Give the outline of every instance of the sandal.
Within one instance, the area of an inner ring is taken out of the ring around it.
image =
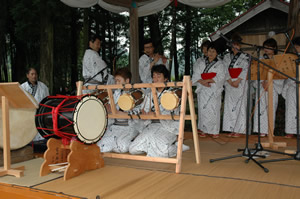
[[[206,135],[204,132],[201,132],[199,135],[199,137],[203,138],[207,136]]]
[[[234,133],[231,137],[235,138],[239,138],[241,135],[238,133]]]
[[[215,139],[219,138],[219,134],[216,134],[212,135],[212,138]]]
[[[293,134],[286,134],[285,137],[286,138],[290,139],[293,138]]]

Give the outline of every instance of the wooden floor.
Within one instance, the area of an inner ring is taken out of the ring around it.
[[[115,159],[105,158],[106,167],[87,172],[79,176],[66,181],[61,178],[31,186],[32,189],[42,190],[66,194],[74,196],[89,198],[104,198],[113,199],[128,198],[132,199],[149,198],[176,198],[196,198],[194,199],[203,198],[241,199],[254,198],[282,198],[287,199],[296,198],[300,198],[300,162],[293,160],[268,163],[262,165],[269,169],[269,173],[265,173],[259,166],[252,161],[245,163],[246,157],[240,157],[209,163],[210,159],[233,155],[242,153],[237,151],[238,148],[244,148],[245,144],[245,138],[227,138],[224,134],[218,139],[214,140],[209,137],[205,138],[200,138],[201,164],[196,164],[193,145],[190,134],[186,134],[184,143],[190,146],[190,150],[183,153],[183,158],[182,173],[178,174],[174,173],[175,169],[175,165]],[[276,138],[277,141],[287,141],[289,149],[295,149],[296,139],[287,140],[282,138]],[[275,153],[271,153],[267,159],[280,158],[286,158],[287,156],[279,155]],[[257,138],[251,135],[249,147],[253,147],[253,144]],[[268,141],[264,137],[262,141]]]

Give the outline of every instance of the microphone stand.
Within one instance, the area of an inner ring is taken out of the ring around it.
[[[248,82],[247,101],[246,117],[246,121],[248,121],[246,124],[246,137],[245,148],[236,150],[239,152],[242,151],[242,153],[240,154],[230,156],[214,159],[210,159],[210,163],[217,161],[235,158],[238,157],[248,157],[248,159],[244,161],[247,163],[251,160],[253,161],[267,173],[270,171],[266,168],[260,163],[254,159],[254,157],[258,157],[265,158],[265,156],[263,155],[256,155],[257,152],[262,150],[262,148],[261,144],[257,144],[254,152],[251,152],[251,150],[248,145],[249,145],[249,126],[251,107],[250,105],[251,101],[250,84],[251,86],[251,66],[250,64],[248,71],[247,78],[248,78],[247,82]],[[225,38],[226,41],[230,41],[223,35],[222,37]],[[257,48],[259,54],[261,46],[260,48]],[[231,46],[233,46],[231,43],[233,42],[230,42]],[[252,58],[251,54],[250,57]],[[242,52],[243,51],[239,50],[240,51]]]
[[[98,75],[104,71],[104,70],[108,68],[106,67],[104,68],[97,73],[93,76],[84,81],[83,85],[87,83],[91,80],[92,80]]]
[[[108,68],[106,67],[104,68],[98,72],[93,76],[89,78],[83,82],[83,85],[90,81],[91,80],[92,80],[98,75],[104,71],[104,70]],[[75,90],[71,92],[71,95],[74,95],[76,92],[76,90]]]

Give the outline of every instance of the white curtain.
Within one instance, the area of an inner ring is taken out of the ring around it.
[[[208,0],[210,1],[206,0],[178,0],[178,2],[194,7],[205,7],[207,8],[211,7],[215,7],[223,5],[231,1],[232,0]]]
[[[111,12],[116,13],[120,13],[125,11],[129,12],[129,8],[118,6],[112,5],[103,1],[104,0],[60,0],[64,3],[69,6],[74,7],[86,8],[89,7],[96,5],[98,3],[100,7],[101,7]],[[158,12],[163,10],[166,7],[173,1],[171,0],[149,0],[141,3],[137,3],[138,12],[138,16],[140,17],[150,15]],[[222,5],[231,1],[229,0],[178,0],[178,2],[191,6],[196,7],[214,7]]]

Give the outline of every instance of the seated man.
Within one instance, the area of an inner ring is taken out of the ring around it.
[[[138,134],[137,128],[139,120],[118,119],[114,119],[112,124],[108,126],[107,130],[101,140],[97,144],[100,148],[101,152],[111,152],[124,153],[128,152],[128,149],[131,142]],[[129,84],[131,80],[131,72],[126,68],[122,68],[117,70],[114,76],[116,84]],[[122,94],[128,92],[129,89],[119,89],[114,91],[114,100],[116,104],[116,108],[118,112],[117,114],[128,115],[128,112],[125,112],[120,109],[117,103],[119,99]],[[136,106],[133,111],[139,112],[140,106]]]
[[[29,68],[27,71],[26,76],[28,80],[22,84],[21,85],[22,88],[33,96],[38,103],[40,103],[45,97],[49,96],[49,91],[48,87],[43,83],[44,82],[38,81],[38,75],[36,69],[32,68]],[[34,141],[39,141],[44,140],[44,139],[38,132],[37,134],[33,140]]]
[[[176,156],[177,152],[177,147],[176,143],[177,137],[179,130],[179,121],[167,120],[146,120],[145,123],[146,126],[130,145],[129,150],[130,154],[141,154],[145,153],[151,157],[172,157]],[[169,72],[165,66],[161,64],[153,66],[151,73],[153,79],[153,83],[163,83],[167,81],[169,76]],[[154,106],[152,92],[147,94],[147,95],[142,106],[146,114],[154,114]],[[161,114],[166,115],[171,115],[172,111],[166,110],[160,104],[160,110]],[[157,88],[157,92],[158,100],[159,102],[163,93],[166,88]],[[175,114],[179,114],[179,108],[175,108],[177,109],[173,110]],[[188,151],[189,147],[184,145],[184,149]]]

